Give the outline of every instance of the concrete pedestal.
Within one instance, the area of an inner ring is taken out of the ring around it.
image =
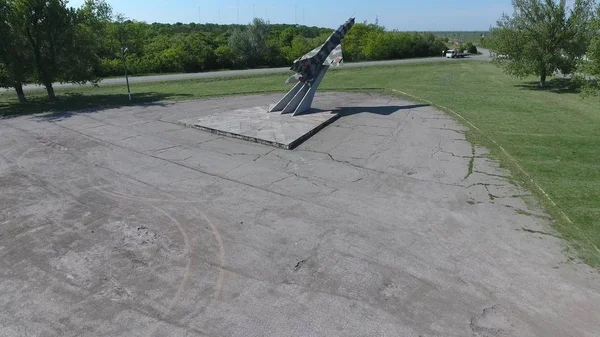
[[[293,149],[339,117],[337,111],[312,111],[306,114],[294,116],[268,112],[268,107],[257,107],[221,112],[191,120],[182,120],[180,123],[213,133],[242,139],[287,149]]]

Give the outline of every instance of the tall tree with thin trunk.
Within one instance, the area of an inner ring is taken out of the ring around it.
[[[575,70],[578,60],[582,58],[591,37],[589,24],[594,14],[594,0],[574,0],[570,6],[566,5],[566,0],[512,0],[514,12],[512,16],[505,14],[498,20],[497,26],[491,29],[491,35],[490,48],[494,51],[493,60],[507,73],[521,78],[532,75],[539,76],[539,86],[544,88],[547,77],[553,75],[557,70],[567,75]]]
[[[22,86],[31,77],[31,65],[33,58],[28,47],[26,38],[21,30],[22,24],[21,18],[17,16],[11,3],[7,0],[0,0],[0,13],[4,14],[0,17],[0,60],[1,66],[0,87],[11,87],[15,89],[20,103],[27,103]]]
[[[104,21],[108,21],[103,16],[110,16],[110,7],[103,1],[87,0],[82,8],[76,9],[67,6],[67,0],[12,0],[17,15],[23,18],[23,30],[33,55],[35,65],[37,82],[46,87],[48,95],[51,100],[55,99],[53,83],[58,82],[84,83],[90,81],[94,83],[98,80],[96,76],[100,61],[96,53],[98,49],[99,25]]]
[[[61,69],[62,61],[67,51],[65,47],[73,40],[74,26],[74,11],[67,8],[65,0],[14,0],[14,5],[18,15],[24,19],[23,30],[34,56],[36,72],[36,76],[39,83],[45,86],[50,99],[54,101],[55,97],[53,86]]]

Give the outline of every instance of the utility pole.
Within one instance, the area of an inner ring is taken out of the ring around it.
[[[128,79],[127,65],[126,62],[126,53],[128,49],[127,47],[122,47],[121,52],[122,50],[122,55],[125,71],[125,73],[127,88],[129,100],[130,101],[132,100],[130,91],[130,87]]]
[[[253,19],[256,17],[255,12],[255,4],[253,4]]]

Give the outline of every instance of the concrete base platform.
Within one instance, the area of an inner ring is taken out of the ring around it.
[[[269,113],[267,107],[257,107],[221,112],[195,119],[190,119],[178,121],[182,124],[217,134],[233,137],[286,149],[292,149],[338,118],[338,111],[332,110],[325,111],[319,110],[297,116],[289,114]]]
[[[509,172],[489,156],[489,150],[467,141],[465,127],[439,110],[394,97],[352,92],[319,92],[314,106],[340,112],[340,118],[291,151],[218,135],[179,125],[178,121],[248,107],[265,106],[281,97],[280,93],[149,104],[0,119],[0,337],[44,336],[77,337],[202,337],[313,336],[342,337],[382,336],[425,337],[600,337],[600,273],[572,258],[573,252],[554,232],[554,222],[536,204],[531,192],[513,184]]]

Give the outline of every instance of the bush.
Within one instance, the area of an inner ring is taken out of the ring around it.
[[[233,66],[233,62],[234,58],[233,53],[228,45],[222,45],[218,47],[217,47],[214,52],[216,58],[216,62],[218,67],[224,69],[230,68]]]
[[[468,53],[473,54],[477,54],[478,52],[477,47],[474,45],[470,45],[468,48]]]

